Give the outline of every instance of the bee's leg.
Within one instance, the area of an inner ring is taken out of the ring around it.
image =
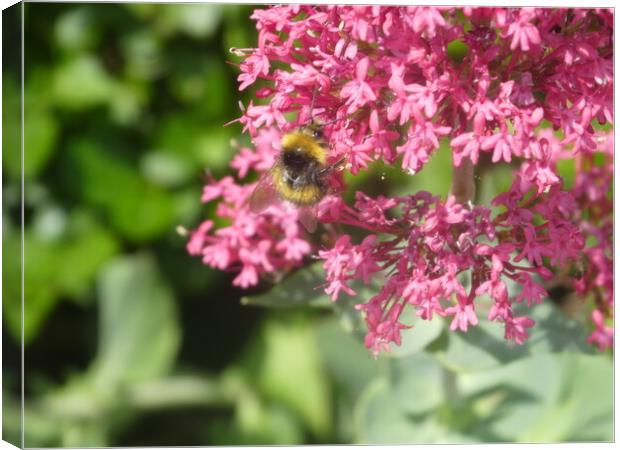
[[[318,173],[322,175],[334,169],[339,169],[345,161],[347,157],[343,157],[335,163],[328,166],[323,169]]]
[[[315,87],[314,86],[313,91],[312,98],[310,108],[310,115],[313,122],[314,122],[314,113],[313,115],[314,108],[317,92],[318,89]]]

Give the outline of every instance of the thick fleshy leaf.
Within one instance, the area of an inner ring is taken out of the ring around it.
[[[149,379],[165,374],[170,368],[175,359],[180,339],[180,334],[172,292],[161,276],[153,258],[145,254],[121,257],[110,262],[102,271],[99,279],[98,298],[100,305],[99,346],[97,358],[93,366],[95,381],[98,386],[114,387],[123,382],[138,381]]]
[[[365,444],[402,444],[452,442],[464,442],[471,441],[466,436],[455,433],[432,412],[441,405],[444,400],[443,369],[433,358],[422,352],[409,357],[390,360],[390,370],[388,376],[378,378],[369,386],[362,396],[356,408],[356,443]]]
[[[530,330],[530,338],[522,345],[516,345],[504,339],[504,328],[502,324],[487,321],[484,317],[477,326],[471,328],[465,333],[458,331],[451,332],[446,330],[443,335],[428,348],[447,368],[456,371],[473,371],[487,369],[508,363],[528,356],[561,352],[573,352],[592,353],[592,348],[585,342],[588,334],[583,324],[567,316],[548,302],[540,305],[536,305],[529,311],[529,315],[536,320],[536,324]]]
[[[404,324],[412,327],[401,331],[402,342],[400,346],[393,344],[391,346],[391,352],[386,354],[397,357],[406,357],[423,350],[439,336],[444,328],[444,323],[440,320],[424,320],[414,314],[416,313],[406,308],[402,315]]]
[[[278,400],[295,412],[316,436],[325,436],[330,428],[332,415],[326,374],[323,369],[317,347],[311,329],[304,319],[271,320],[266,323],[260,339],[264,349],[263,357],[258,361],[255,375],[260,389],[268,398]]]
[[[315,327],[315,334],[321,357],[330,377],[341,390],[352,399],[356,399],[367,385],[378,375],[387,362],[383,360],[374,359],[361,341],[348,332],[336,318],[330,318],[318,323]]]
[[[282,307],[286,308],[304,306],[313,306],[329,308],[333,308],[333,303],[323,291],[322,286],[325,282],[324,277],[324,271],[321,263],[316,263],[299,270],[280,282],[274,285],[272,289],[263,294],[255,296],[246,296],[241,299],[242,304],[253,306],[278,307]]]
[[[528,357],[508,365],[486,371],[459,375],[459,386],[463,400],[477,416],[476,423],[469,424],[468,431],[485,441],[547,442],[602,441],[611,440],[613,433],[613,402],[611,393],[613,386],[613,371],[611,359],[606,355],[587,355],[575,353],[529,356]]]

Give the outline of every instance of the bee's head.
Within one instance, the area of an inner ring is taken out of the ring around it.
[[[324,138],[323,130],[323,126],[316,122],[312,122],[304,127],[304,132],[311,137],[317,140],[323,140]]]
[[[302,171],[308,168],[315,160],[312,155],[303,145],[291,148],[283,152],[282,151],[281,160],[282,164],[288,169],[297,172]]]

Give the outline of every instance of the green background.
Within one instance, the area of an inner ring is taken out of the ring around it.
[[[25,446],[91,446],[348,443],[612,440],[612,375],[611,354],[594,354],[582,343],[587,333],[580,322],[561,317],[551,304],[537,309],[538,328],[528,346],[511,348],[504,343],[499,325],[485,323],[465,335],[447,332],[444,322],[416,323],[394,354],[373,359],[362,346],[363,324],[352,306],[373,294],[373,285],[360,291],[360,297],[332,304],[314,288],[321,283],[321,267],[314,265],[267,292],[267,285],[246,292],[230,287],[234,275],[211,270],[185,252],[185,240],[174,231],[179,224],[191,229],[213,214],[214,206],[199,203],[205,168],[221,178],[234,154],[230,138],[247,142],[238,125],[222,126],[240,115],[238,100],[248,103],[253,91],[238,93],[236,79],[238,58],[228,52],[229,47],[254,47],[257,33],[249,17],[254,7],[241,5],[85,4],[25,4],[25,399]],[[3,437],[19,444],[20,346],[20,69],[18,49],[20,6],[3,12],[4,49],[3,98]],[[424,171],[412,178],[393,168],[380,166],[350,181],[349,198],[357,187],[368,193],[409,193],[423,188],[445,196],[450,182],[450,155],[445,144]],[[499,167],[478,180],[479,202],[487,201],[510,184],[509,167]]]

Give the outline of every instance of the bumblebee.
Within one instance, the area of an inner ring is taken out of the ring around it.
[[[279,200],[283,200],[298,208],[300,221],[308,231],[313,232],[316,228],[316,205],[329,191],[328,176],[334,169],[340,168],[344,159],[330,165],[327,161],[327,146],[324,140],[321,125],[314,123],[285,134],[282,138],[280,153],[271,169],[262,176],[250,197],[249,201],[250,209],[255,213],[260,213]]]

